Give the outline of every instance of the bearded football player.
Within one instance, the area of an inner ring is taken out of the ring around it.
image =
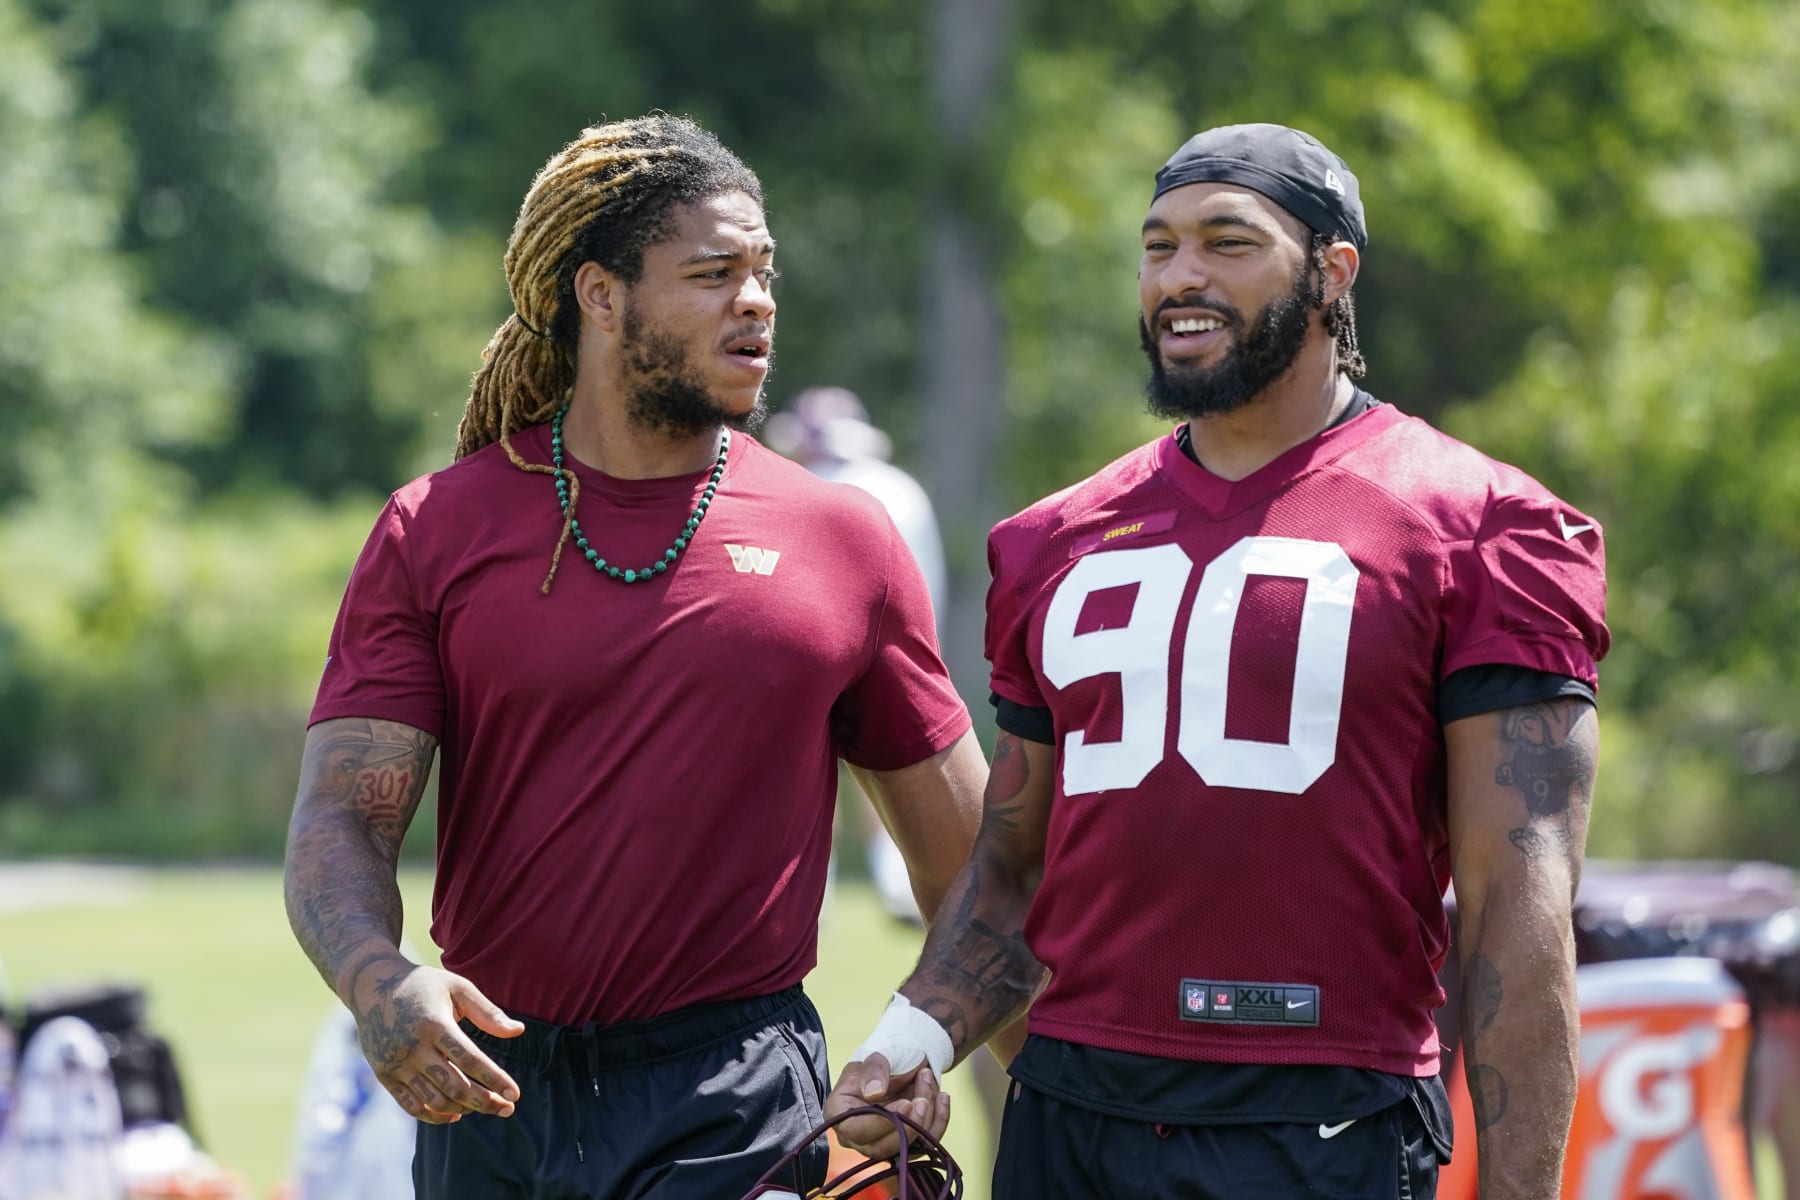
[[[1450,936],[1443,897],[1455,877],[1467,1068],[1484,1198],[1555,1196],[1575,1093],[1577,1017],[1570,912],[1582,859],[1597,753],[1596,664],[1608,649],[1600,527],[1536,482],[1364,392],[1351,291],[1368,241],[1358,181],[1342,160],[1310,136],[1279,125],[1209,129],[1183,145],[1159,171],[1142,232],[1139,317],[1153,411],[1181,422],[1169,433],[994,528],[987,642],[999,731],[978,839],[911,976],[841,1075],[826,1112],[905,1093],[922,1062],[937,1076],[1030,1005],[1029,1036],[1015,1061],[996,1172],[995,1197],[1430,1197],[1452,1144],[1433,1013]],[[873,1153],[887,1150],[885,1123],[844,1121],[839,1136]]]

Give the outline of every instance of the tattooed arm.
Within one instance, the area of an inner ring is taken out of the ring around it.
[[[1054,748],[1002,732],[997,740],[972,855],[952,885],[928,933],[919,963],[899,992],[936,1021],[948,1032],[957,1062],[1022,1014],[1046,975],[1024,942],[1023,922],[1042,875],[1048,822],[1053,794]],[[948,1122],[947,1097],[938,1097],[933,1083],[901,1093],[912,1082],[911,1076],[891,1078],[878,1054],[867,1062],[847,1063],[826,1105],[827,1117],[864,1103],[904,1093],[907,1113],[939,1134]],[[886,1122],[857,1120],[837,1126],[841,1141],[876,1158],[894,1153],[895,1144]]]
[[[1462,975],[1462,1057],[1475,1111],[1480,1193],[1484,1200],[1553,1200],[1558,1194],[1577,1085],[1578,1026],[1571,913],[1582,864],[1597,759],[1598,727],[1594,707],[1584,699],[1564,698],[1469,717],[1446,726],[1450,776],[1449,814]]]
[[[434,1123],[457,1120],[465,1110],[510,1115],[517,1086],[457,1029],[459,1015],[498,1036],[514,1036],[523,1029],[460,977],[411,963],[398,952],[403,907],[395,873],[400,846],[423,795],[437,741],[419,729],[392,721],[346,718],[320,722],[308,730],[298,793],[288,835],[284,890],[289,921],[305,952],[356,1019],[362,1049],[383,1085],[412,1116]]]

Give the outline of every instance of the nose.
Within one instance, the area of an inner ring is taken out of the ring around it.
[[[1177,300],[1198,293],[1204,293],[1210,285],[1210,276],[1199,248],[1184,245],[1164,264],[1157,283],[1163,296]]]
[[[768,282],[753,272],[748,276],[735,299],[735,311],[738,316],[766,322],[772,318],[776,310],[776,301]]]

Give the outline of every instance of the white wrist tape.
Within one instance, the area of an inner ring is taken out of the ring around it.
[[[926,1061],[940,1080],[949,1071],[955,1056],[954,1046],[948,1033],[938,1022],[922,1010],[914,1007],[903,995],[896,994],[867,1039],[850,1054],[851,1061],[862,1061],[874,1053],[880,1053],[887,1059],[891,1074],[904,1074]]]

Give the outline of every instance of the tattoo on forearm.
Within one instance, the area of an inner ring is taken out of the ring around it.
[[[413,965],[403,956],[393,952],[377,951],[349,970],[349,981],[345,991],[353,997],[364,975],[374,968],[398,964],[404,968]],[[377,993],[385,998],[390,995],[405,973],[401,973],[387,976],[377,981],[374,986]]]
[[[1481,1135],[1480,1191],[1484,1197],[1554,1196],[1574,1100],[1576,1073],[1575,996],[1565,970],[1573,967],[1568,945],[1568,906],[1578,879],[1598,743],[1592,705],[1583,699],[1564,697],[1493,713],[1493,780],[1501,791],[1479,796],[1479,802],[1518,818],[1506,837],[1520,857],[1478,862],[1456,934],[1463,947],[1462,1048],[1476,1131]],[[1521,1101],[1514,1112],[1511,1095],[1516,1086]]]
[[[969,1036],[970,1029],[967,1015],[962,1007],[949,999],[934,996],[923,1001],[919,1007],[947,1030],[955,1046],[963,1045]]]
[[[943,931],[928,940],[914,979],[943,991],[920,999],[919,1006],[943,1023],[958,1047],[989,1029],[1029,1000],[1044,970],[1027,947],[1020,917],[1017,928],[1002,928],[975,914],[979,905],[983,870],[980,862],[972,862],[962,876],[963,889],[954,913],[940,922]]]
[[[1483,1131],[1500,1122],[1506,1115],[1509,1105],[1509,1088],[1504,1075],[1493,1066],[1471,1063],[1467,1072],[1477,1129]]]
[[[1509,840],[1527,859],[1536,860],[1548,855],[1558,846],[1566,846],[1568,841],[1566,828],[1552,825],[1553,838],[1530,827],[1520,827],[1509,832]]]
[[[1475,952],[1466,964],[1462,986],[1464,995],[1464,1019],[1469,1025],[1469,1037],[1484,1031],[1492,1024],[1500,1009],[1504,994],[1500,972],[1493,962],[1484,955]]]
[[[1014,834],[1019,828],[1019,816],[1022,806],[1014,805],[997,805],[990,802],[984,809],[981,822],[981,832],[1004,834]]]
[[[368,720],[337,721],[309,741],[288,845],[286,891],[290,921],[303,948],[334,989],[349,981],[344,994],[353,996],[355,984],[372,964],[399,956],[379,953],[359,963],[355,959],[371,938],[397,943],[404,915],[394,871],[400,844],[422,798],[437,740],[417,729],[395,722]]]

